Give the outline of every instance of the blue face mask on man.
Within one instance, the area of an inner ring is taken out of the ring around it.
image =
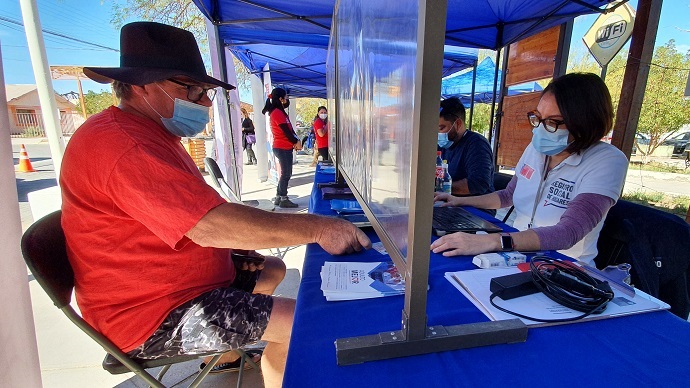
[[[452,143],[448,138],[448,133],[438,133],[438,138],[437,143],[439,147],[444,148],[448,148]]]
[[[541,153],[550,156],[556,155],[566,149],[568,145],[568,141],[569,131],[566,129],[557,129],[556,132],[548,132],[544,127],[543,123],[533,129],[532,145]]]
[[[159,113],[145,100],[150,107],[161,117],[161,121],[165,128],[172,134],[181,137],[191,137],[201,133],[209,122],[209,108],[202,105],[175,98],[173,114],[172,118],[165,118]],[[172,100],[172,98],[161,88],[166,95]]]
[[[449,131],[444,133],[439,132],[438,134],[438,138],[437,143],[439,147],[446,149],[450,147],[453,143],[453,141],[450,141],[447,134],[453,131],[455,127],[455,123],[454,123]]]

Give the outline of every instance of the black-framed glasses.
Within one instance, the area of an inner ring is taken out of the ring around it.
[[[542,123],[544,124],[544,128],[549,132],[553,133],[557,131],[561,127],[562,129],[566,122],[559,120],[557,120],[550,118],[541,119],[536,111],[532,111],[527,113],[527,117],[531,126],[534,128],[538,127]]]
[[[213,100],[216,94],[216,88],[204,88],[198,85],[194,85],[186,84],[182,82],[172,79],[167,80],[171,82],[184,87],[187,89],[187,97],[191,102],[196,102],[202,99],[204,94],[208,96],[210,100]]]

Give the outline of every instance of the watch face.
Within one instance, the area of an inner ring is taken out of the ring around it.
[[[512,237],[508,234],[502,234],[501,237],[501,247],[503,251],[509,251],[513,250],[513,242]]]

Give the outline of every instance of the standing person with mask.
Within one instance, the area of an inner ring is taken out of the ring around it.
[[[205,180],[179,140],[183,136],[192,136],[202,131],[209,120],[209,110],[217,88],[234,89],[232,85],[208,76],[193,34],[179,28],[151,22],[136,22],[122,26],[120,47],[120,68],[84,67],[84,74],[100,83],[111,83],[121,103],[92,116],[75,132],[65,150],[60,177],[62,200],[61,224],[65,235],[68,259],[74,271],[76,301],[85,320],[131,357],[150,359],[208,352],[226,352],[214,371],[235,371],[240,363],[234,349],[262,339],[268,343],[261,359],[265,387],[281,387],[294,313],[295,300],[271,295],[286,273],[285,264],[278,258],[268,257],[259,265],[249,258],[262,256],[251,250],[317,242],[330,254],[347,253],[371,246],[366,235],[349,222],[335,218],[296,214],[277,214],[225,201]],[[240,283],[236,274],[240,271],[263,270],[258,281]]]
[[[494,166],[491,148],[487,140],[481,135],[466,128],[465,123],[465,109],[458,97],[452,97],[441,101],[441,105],[438,132],[438,146],[442,153],[442,159],[448,160],[448,170],[452,180],[452,194],[463,196],[473,196],[486,194],[494,191],[493,182]]]
[[[293,165],[293,150],[301,150],[302,146],[301,142],[297,136],[290,122],[289,117],[285,110],[288,107],[290,102],[284,89],[280,88],[274,88],[266,102],[265,106],[262,111],[262,114],[269,113],[271,130],[273,135],[273,151],[279,162],[280,173],[276,197],[273,198],[274,204],[282,208],[295,208],[300,206],[288,199],[288,187],[289,181],[292,175]]]
[[[255,130],[253,122],[249,117],[248,111],[244,108],[241,108],[241,112],[244,118],[242,122],[242,128],[243,140],[242,138],[243,147],[246,151],[248,160],[245,164],[248,165],[257,164],[257,160],[255,154],[253,150],[253,146],[256,142]]]
[[[328,120],[328,112],[326,106],[319,106],[318,110],[313,122],[313,127],[315,134],[316,147],[318,151],[314,153],[314,161],[311,166],[315,166],[319,156],[325,161],[329,160],[328,152],[330,128],[330,123]]]
[[[456,197],[445,194],[437,194],[435,200],[446,201],[447,206],[470,206],[493,209],[514,206],[517,214],[514,225],[520,232],[484,235],[456,233],[441,237],[430,246],[432,250],[445,256],[472,255],[486,252],[512,250],[524,251],[555,250],[589,264],[597,254],[597,240],[607,212],[619,198],[625,179],[628,161],[623,152],[600,139],[611,129],[613,121],[613,109],[609,91],[599,76],[589,73],[571,73],[554,79],[544,90],[536,109],[526,114],[533,131],[532,140],[518,162],[515,176],[504,190],[476,197]]]

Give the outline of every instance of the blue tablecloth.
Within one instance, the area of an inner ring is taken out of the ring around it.
[[[657,312],[604,320],[530,329],[526,343],[499,345],[399,358],[348,366],[337,366],[334,341],[339,338],[353,337],[400,329],[403,296],[354,301],[326,302],[320,288],[320,269],[325,261],[380,261],[384,257],[374,250],[353,255],[331,256],[315,244],[310,244],[307,249],[297,303],[284,383],[284,387],[367,387],[554,386],[690,386],[690,324],[667,312]],[[431,253],[427,314],[429,325],[455,325],[489,320],[444,278],[444,272],[473,269],[470,256],[447,258]],[[315,184],[309,208],[312,213],[333,214],[327,201],[323,201]],[[333,181],[333,175],[316,171],[315,183]],[[379,240],[371,229],[368,234],[373,241]]]

